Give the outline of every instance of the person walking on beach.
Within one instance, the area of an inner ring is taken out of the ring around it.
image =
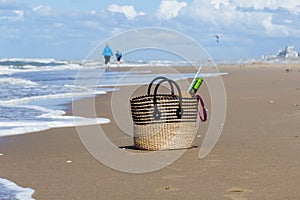
[[[107,68],[110,66],[110,59],[112,55],[113,57],[113,52],[109,45],[110,44],[106,44],[106,45],[103,50],[102,52],[102,56],[103,55],[105,60],[105,64]]]
[[[119,68],[121,57],[122,59],[122,52],[118,50],[117,51],[115,55],[117,60],[117,64]]]

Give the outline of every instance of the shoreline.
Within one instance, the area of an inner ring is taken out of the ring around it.
[[[300,183],[299,165],[300,147],[300,135],[299,131],[300,107],[295,105],[300,103],[300,87],[299,83],[300,71],[300,65],[286,65],[275,67],[258,64],[249,66],[218,66],[221,72],[229,72],[229,75],[222,77],[224,82],[227,96],[227,114],[224,128],[221,137],[212,152],[204,159],[198,160],[199,148],[189,149],[174,163],[161,170],[143,174],[128,174],[111,169],[97,160],[85,149],[78,136],[75,127],[49,129],[44,131],[0,138],[0,159],[1,171],[0,178],[4,178],[14,182],[19,186],[36,190],[32,198],[39,199],[135,199],[251,199],[296,199],[300,197],[300,193],[297,187]],[[133,140],[129,137],[120,137],[122,131],[112,122],[101,126],[110,133],[108,137],[118,146],[131,145]],[[95,98],[95,108],[98,116],[112,118],[109,105],[111,93],[104,95],[100,95]],[[90,102],[88,98],[73,102],[83,109],[85,116],[94,115],[85,109],[85,104]],[[123,91],[134,86],[121,86]],[[207,102],[209,96],[205,93],[205,99]],[[204,139],[202,135],[198,143]],[[294,69],[287,72],[286,69]],[[143,87],[140,92],[144,92]]]

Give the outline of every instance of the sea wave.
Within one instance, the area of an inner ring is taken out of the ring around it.
[[[69,69],[77,69],[83,66],[81,61],[69,61],[50,59],[30,59],[10,58],[6,58],[4,59],[0,59],[0,69],[1,67],[0,75],[10,75],[18,73],[30,72],[39,71],[62,70]]]
[[[86,68],[103,68],[105,67],[102,59],[96,60],[57,60],[52,58],[48,59],[44,58],[45,59],[35,58],[30,59],[26,58],[4,58],[0,60],[0,66],[1,68],[0,75],[9,75],[17,73],[25,72],[40,71],[59,70],[72,69],[78,69],[83,67]],[[122,60],[120,67],[145,67],[150,66],[148,67],[163,66],[184,66],[197,65],[197,62],[178,61],[152,60],[148,61],[140,60]],[[114,61],[111,62],[112,67],[116,67],[117,63]]]
[[[34,200],[32,197],[33,193],[35,192],[33,189],[29,188],[25,188],[21,187],[10,181],[6,179],[0,178],[0,199],[3,200]]]
[[[39,120],[34,121],[2,122],[0,122],[0,137],[14,135],[18,135],[27,133],[32,132],[36,132],[50,129],[51,128],[61,128],[78,126],[82,126],[100,124],[105,124],[110,122],[110,120],[106,118],[87,118],[75,116],[53,116],[53,115],[49,113],[50,114],[45,114],[40,116],[40,118],[44,118],[48,120],[38,121]]]
[[[1,110],[6,111],[13,110],[10,115],[0,116],[0,137],[5,136],[22,134],[30,132],[35,132],[45,130],[52,128],[67,127],[89,125],[110,123],[110,120],[105,118],[88,118],[76,116],[66,116],[65,114],[66,112],[62,110],[57,110],[46,108],[41,106],[33,105],[17,105],[11,106],[5,105],[7,106],[0,106]],[[10,119],[3,119],[3,117],[8,118]]]
[[[72,92],[68,93],[64,93],[49,95],[34,96],[19,98],[6,100],[2,100],[0,101],[0,105],[15,105],[32,102],[33,101],[45,100],[50,99],[68,98],[79,97],[88,96],[102,94],[106,94],[106,92],[104,91],[88,91],[90,92],[80,93],[74,93]]]
[[[29,80],[17,78],[8,77],[4,77],[6,78],[0,78],[0,85],[9,85],[7,84],[11,85],[15,85],[30,86],[36,86],[40,84],[37,83]]]
[[[57,65],[61,64],[65,64],[69,62],[67,61],[61,60],[57,60],[53,58],[3,58],[1,59],[0,60],[0,66],[3,63],[13,63],[20,66],[22,65],[26,65],[26,63],[33,63],[35,65],[41,65],[48,64],[46,65],[52,64]]]
[[[123,85],[142,84],[148,84],[154,78],[158,76],[165,76],[174,80],[193,78],[196,74],[155,74],[151,73],[151,66],[168,65],[172,66],[185,65],[185,62],[162,61],[123,61],[120,67],[133,67],[150,66],[145,70],[128,70],[105,70],[102,60],[86,61],[60,61],[53,59],[0,59],[0,111],[0,132],[2,136],[7,135],[21,134],[43,130],[56,127],[74,126],[82,124],[104,123],[106,119],[89,119],[76,117],[70,118],[64,115],[64,111],[67,103],[71,102],[75,98],[89,97],[105,93],[111,90],[117,90],[119,86]],[[220,73],[210,74],[204,73],[200,75],[204,77],[218,76],[225,75]],[[115,62],[112,67],[116,67]]]

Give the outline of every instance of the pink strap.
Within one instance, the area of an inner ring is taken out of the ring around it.
[[[200,95],[197,94],[197,96],[196,94],[197,98],[201,105],[202,109],[203,117],[202,117],[200,112],[199,109],[200,108],[196,109],[199,111],[198,112],[201,122],[205,122],[207,119],[207,112],[205,107],[204,102]]]

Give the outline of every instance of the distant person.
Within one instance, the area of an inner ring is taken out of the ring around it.
[[[104,55],[105,63],[106,67],[109,67],[110,65],[110,59],[112,55],[113,57],[113,52],[109,45],[107,43],[102,52],[103,57]]]
[[[117,60],[117,64],[119,68],[121,57],[122,59],[122,52],[118,50],[117,51],[115,55]]]

